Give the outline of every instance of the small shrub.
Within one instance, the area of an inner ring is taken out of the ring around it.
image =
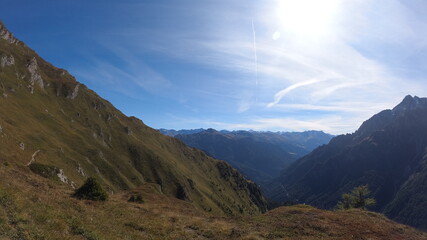
[[[95,178],[91,177],[89,177],[86,181],[80,188],[76,190],[73,196],[79,199],[83,199],[97,201],[104,201],[108,199],[108,195]]]
[[[131,195],[131,196],[128,200],[129,202],[140,203],[142,203],[140,204],[144,203],[143,197],[139,194],[135,195]]]
[[[131,222],[127,223],[125,223],[125,226],[133,229],[137,231],[143,232],[145,231],[144,227],[138,225],[138,224]]]
[[[199,230],[199,227],[196,225],[190,225],[186,227],[189,229],[195,230]]]

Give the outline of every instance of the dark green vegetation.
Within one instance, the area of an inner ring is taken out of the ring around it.
[[[332,139],[329,144],[318,148],[308,155],[300,159],[283,173],[274,188],[270,189],[270,194],[276,201],[289,201],[302,202],[323,208],[333,208],[339,200],[342,193],[348,192],[356,186],[368,184],[372,192],[372,196],[377,202],[372,209],[382,213],[397,221],[421,228],[427,229],[427,99],[408,96],[394,109],[382,111],[363,123],[356,133],[338,136]]]
[[[169,196],[176,196],[186,200],[199,208],[222,214],[252,214],[266,211],[266,205],[259,189],[253,182],[248,181],[240,174],[225,178],[217,167],[219,161],[211,158],[202,152],[188,147],[175,138],[165,136],[157,131],[144,125],[142,121],[134,117],[127,117],[94,92],[78,82],[65,70],[57,68],[45,61],[23,43],[16,39],[0,23],[0,160],[2,164],[6,162],[14,168],[30,168],[36,174],[61,182],[71,189],[82,185],[87,177],[96,177],[106,191],[114,193],[140,186],[147,183],[156,183],[161,192]],[[221,164],[227,168],[232,169],[228,164]]]
[[[362,185],[364,186],[359,186],[354,188],[350,193],[346,193],[342,195],[342,200],[337,204],[337,208],[340,209],[349,209],[354,208],[365,209],[365,210],[369,207],[375,205],[375,199],[371,198],[368,197],[370,193],[369,189],[367,185]]]
[[[226,161],[243,173],[249,178],[262,186],[269,183],[275,177],[279,176],[280,171],[288,166],[297,159],[307,154],[317,146],[328,143],[333,136],[319,131],[295,132],[267,132],[245,131],[217,131],[213,129],[204,130],[200,129],[194,130],[183,130],[179,131],[165,130],[160,131],[166,134],[179,134],[174,136],[188,145],[202,150],[212,157]]]
[[[91,177],[89,177],[81,187],[77,189],[73,195],[75,197],[79,199],[91,200],[96,201],[105,201],[108,199],[108,195],[95,178]]]
[[[46,178],[55,179],[59,180],[58,175],[60,172],[58,168],[54,166],[50,165],[47,165],[39,163],[33,163],[29,165],[30,170],[35,173]]]
[[[140,203],[144,203],[144,202],[143,198],[141,194],[136,194],[138,195],[131,195],[129,199],[127,200],[130,202]]]

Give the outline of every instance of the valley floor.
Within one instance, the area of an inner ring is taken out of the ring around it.
[[[81,201],[70,197],[73,191],[59,182],[46,179],[33,174],[25,167],[4,166],[0,161],[0,239],[162,239],[299,239],[303,240],[334,239],[339,240],[363,239],[378,240],[382,239],[393,240],[427,240],[427,234],[396,223],[379,214],[361,210],[337,211],[325,211],[302,205],[278,208],[261,215],[249,216],[217,216],[197,209],[190,203],[166,196],[160,193],[156,185],[148,184],[132,191],[111,195],[109,200],[105,202]],[[128,202],[129,197],[134,194],[141,194],[144,200],[142,204]]]

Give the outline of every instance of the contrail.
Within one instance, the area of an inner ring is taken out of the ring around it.
[[[267,105],[268,108],[270,108],[279,103],[284,96],[295,89],[305,86],[306,86],[318,83],[319,82],[325,81],[325,79],[323,80],[316,79],[312,79],[304,82],[300,82],[292,85],[282,90],[275,94],[274,98],[275,100]]]
[[[255,68],[256,74],[256,86],[258,86],[258,67],[257,52],[256,39],[256,35],[254,23],[253,19],[252,18],[252,23],[253,37],[254,53]]]

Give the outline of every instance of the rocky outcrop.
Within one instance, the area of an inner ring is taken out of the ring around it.
[[[425,108],[427,107],[427,98],[420,98],[416,96],[413,97],[409,95],[407,95],[400,104],[395,107],[392,109],[392,113],[395,115],[401,115],[410,110],[413,110]]]
[[[77,170],[80,175],[84,177],[85,176],[86,176],[83,169],[79,163],[77,169]]]
[[[18,41],[13,35],[13,34],[8,31],[0,21],[0,38],[6,40],[8,43],[13,44],[18,42]]]
[[[57,81],[59,82],[54,82],[53,85],[56,90],[56,96],[59,97],[64,97],[68,99],[73,99],[77,98],[81,85],[81,84],[73,82],[69,82]]]
[[[80,85],[81,84],[77,84],[74,88],[71,94],[67,96],[67,98],[74,99],[77,97]]]
[[[69,182],[68,178],[65,176],[63,169],[59,169],[57,173],[57,176],[61,182],[68,184]]]
[[[11,66],[15,64],[15,60],[13,56],[11,55],[9,56],[2,56],[0,60],[0,64],[1,68],[3,68],[7,66]]]
[[[186,201],[192,202],[191,201],[191,199],[188,192],[188,189],[184,186],[180,184],[181,185],[178,185],[176,194],[176,198]]]
[[[41,76],[38,71],[38,66],[37,61],[35,57],[33,57],[27,65],[27,69],[30,74],[30,81],[29,79],[30,84],[29,88],[32,94],[34,91],[34,85],[37,84],[40,88],[44,89],[44,82]]]

